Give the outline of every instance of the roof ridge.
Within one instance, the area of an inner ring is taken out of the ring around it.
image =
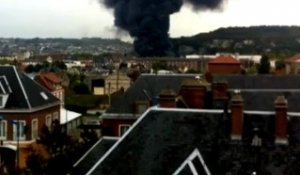
[[[16,75],[18,81],[20,85],[21,89],[23,93],[27,104],[30,110],[32,109],[31,105],[29,101],[29,99],[24,87],[19,75],[19,73],[16,68],[17,67],[13,66],[12,67]]]

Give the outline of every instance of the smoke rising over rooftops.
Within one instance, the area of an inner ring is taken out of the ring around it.
[[[134,46],[135,50],[140,56],[145,57],[164,56],[168,56],[172,55],[172,46],[169,39],[170,17],[171,14],[178,12],[184,3],[192,4],[194,10],[209,9],[216,9],[222,6],[224,0],[100,0],[105,6],[114,10],[114,15],[115,19],[114,24],[119,28],[128,32],[130,36],[134,38]]]

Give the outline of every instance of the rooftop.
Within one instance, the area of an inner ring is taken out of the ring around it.
[[[300,161],[295,155],[300,154],[299,148],[300,138],[300,120],[299,115],[290,116],[289,138],[291,145],[278,145],[274,144],[274,113],[270,112],[250,111],[244,111],[245,118],[242,141],[233,141],[230,139],[228,114],[221,110],[170,109],[152,107],[140,117],[137,121],[97,162],[86,174],[108,174],[112,175],[123,174],[173,174],[182,164],[196,149],[200,151],[201,155],[211,174],[222,174],[238,172],[244,174],[248,174],[259,166],[262,174],[279,172],[279,174],[290,174],[297,172],[298,166],[295,162]],[[259,149],[255,143],[259,143],[261,143]],[[258,160],[256,156],[261,156]],[[257,139],[262,141],[257,142]]]
[[[5,82],[6,86],[4,89],[9,92],[9,96],[5,107],[0,111],[3,112],[14,110],[13,111],[19,110],[22,111],[31,111],[33,110],[51,106],[52,105],[59,105],[60,101],[47,90],[34,81],[26,75],[18,70],[13,66],[0,66],[0,77],[2,77],[0,81],[4,86],[4,81],[6,78],[7,82]]]
[[[209,61],[209,64],[241,64],[237,59],[231,56],[219,55],[221,56],[216,57],[216,58]]]

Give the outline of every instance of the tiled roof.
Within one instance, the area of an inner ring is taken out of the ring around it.
[[[24,73],[20,72],[13,66],[0,66],[0,76],[2,76],[6,78],[9,85],[11,89],[11,93],[9,95],[8,100],[5,107],[0,110],[32,110],[36,108],[45,107],[49,106],[50,105],[59,105],[60,101],[47,90],[38,84],[26,75]]]
[[[112,145],[116,143],[117,139],[118,138],[103,137],[88,150],[73,166],[74,167],[72,175],[82,175],[88,172],[88,171],[105,153],[108,150],[112,147]]]
[[[43,76],[50,81],[54,83],[61,83],[62,81],[60,77],[54,73],[52,72],[48,72],[46,73],[42,73],[41,76]]]
[[[136,81],[119,99],[115,101],[112,105],[107,111],[107,113],[116,113],[120,114],[125,113],[129,113],[133,114],[134,112],[133,105],[134,105],[136,101],[148,101],[147,95],[154,100],[154,98],[158,97],[162,90],[167,89],[172,89],[177,94],[182,84],[183,80],[190,79],[195,79],[196,75],[197,74],[188,74],[166,75],[144,74],[142,74]]]
[[[238,171],[241,174],[249,174],[258,168],[266,174],[272,174],[277,171],[281,174],[286,174],[286,169],[290,172],[295,171],[298,165],[291,162],[300,160],[296,157],[290,158],[290,155],[299,154],[299,148],[300,120],[299,116],[290,118],[289,134],[292,145],[274,145],[274,113],[265,113],[261,112],[251,113],[245,113],[243,135],[242,141],[232,141],[229,134],[230,128],[230,117],[221,111],[211,110],[172,109],[152,108],[139,118],[137,122],[117,141],[87,173],[92,175],[105,174],[115,175],[122,174],[144,175],[161,174],[170,174],[174,173],[186,158],[196,149],[200,151],[205,163],[212,174],[233,174]],[[255,137],[262,139],[260,150],[254,148],[252,144]],[[278,155],[283,161],[278,161]],[[261,162],[258,165],[257,160]],[[283,168],[274,168],[274,166]]]
[[[297,54],[287,59],[288,62],[299,62],[300,60],[300,54]]]
[[[36,76],[35,79],[37,81],[49,90],[52,91],[55,89],[54,86],[55,84],[59,84],[63,82],[62,81],[60,77],[54,73],[52,72],[48,72],[46,73],[42,73]]]
[[[213,77],[214,81],[223,81],[227,82],[230,89],[279,89],[277,90],[286,89],[299,89],[300,87],[300,76],[294,75],[277,76],[275,75],[216,75]]]
[[[216,58],[209,61],[209,64],[240,64],[240,62],[238,60],[231,56],[226,56],[222,55],[217,57]]]
[[[228,83],[228,87],[232,92],[236,89],[240,89],[245,102],[245,108],[251,110],[263,110],[272,111],[274,107],[273,103],[277,95],[283,95],[289,100],[289,111],[300,112],[300,99],[300,76],[291,75],[285,76],[263,75],[217,75],[213,77],[215,82],[224,81]],[[183,82],[188,79],[195,79],[196,75],[141,75],[133,85],[117,100],[113,104],[107,111],[107,113],[120,114],[134,114],[134,110],[133,106],[136,101],[148,101],[147,94],[154,102],[157,97],[158,98],[161,91],[165,89],[172,89],[177,95]],[[145,95],[146,91],[147,95]]]

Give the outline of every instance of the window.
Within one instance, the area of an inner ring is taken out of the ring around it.
[[[26,138],[26,121],[24,120],[14,120],[13,122],[13,126],[14,140],[18,140],[17,139],[21,140],[25,140]]]
[[[46,123],[45,123],[47,127],[49,127],[50,129],[52,122],[52,118],[50,114],[46,115]]]
[[[122,124],[120,125],[119,126],[119,136],[122,136],[126,131],[127,133],[127,131],[130,127],[130,125]]]
[[[48,100],[49,99],[45,92],[40,92],[40,94],[44,100]]]
[[[32,122],[31,126],[32,130],[31,133],[32,131],[32,139],[37,139],[38,137],[38,120],[37,119],[33,119]]]
[[[7,139],[7,121],[5,120],[1,120],[0,123],[0,139],[3,140]]]
[[[53,120],[59,120],[58,112],[54,112],[53,115]]]

